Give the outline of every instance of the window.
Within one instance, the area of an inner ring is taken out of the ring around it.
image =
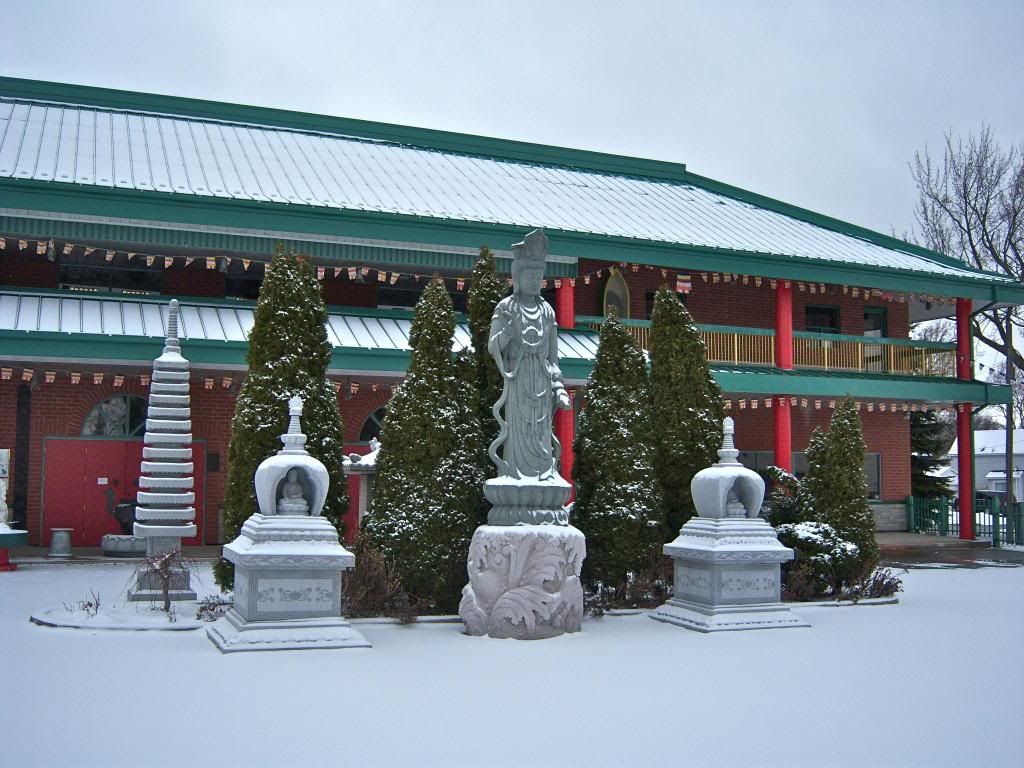
[[[864,473],[868,499],[880,499],[881,475],[881,454],[865,454]],[[774,451],[740,451],[738,459],[744,466],[757,472],[767,480],[767,476],[765,471],[768,466],[776,465]],[[805,477],[808,466],[806,456],[803,452],[794,452],[793,459],[794,475],[799,478]]]
[[[808,305],[805,309],[805,327],[808,332],[838,334],[840,331],[840,325],[839,308],[835,306]]]
[[[364,422],[359,435],[359,442],[368,442],[374,438],[379,439],[381,433],[386,411],[386,407],[381,407],[369,415]]]
[[[414,277],[403,275],[394,284],[386,283],[379,283],[377,290],[377,308],[414,309],[429,281],[418,280]],[[467,291],[457,291],[454,280],[445,280],[446,287],[453,302],[455,311],[462,314],[466,311],[467,299]]]
[[[258,299],[260,287],[265,275],[265,267],[264,263],[251,262],[247,271],[241,259],[232,259],[230,263],[226,265],[225,278],[225,297],[254,300]]]
[[[870,337],[885,337],[888,335],[887,328],[887,312],[885,307],[864,307],[864,335]]]
[[[109,398],[96,405],[84,419],[81,432],[82,436],[137,437],[144,435],[145,427],[147,403],[145,399],[136,396],[124,395]]]
[[[610,307],[614,309],[620,319],[626,319],[630,318],[629,308],[630,304],[628,287],[623,277],[617,268],[611,268],[610,273],[605,285],[603,307],[603,315],[608,316]]]
[[[82,288],[103,292],[160,293],[164,266],[155,261],[147,266],[145,256],[135,256],[131,259],[127,253],[117,253],[107,262],[107,251],[97,249],[87,256],[83,253],[73,253],[60,257],[58,281],[62,288]]]

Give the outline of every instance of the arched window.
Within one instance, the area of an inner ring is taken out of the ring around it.
[[[373,438],[379,439],[385,415],[386,407],[381,407],[369,415],[363,425],[359,437],[359,442],[368,442]]]
[[[81,436],[140,437],[145,433],[146,410],[147,404],[145,398],[129,395],[121,395],[109,398],[97,404],[84,419],[81,432]]]
[[[614,308],[619,318],[627,320],[630,316],[630,307],[629,290],[625,280],[617,268],[611,268],[609,276],[605,286],[603,307],[605,316],[609,315],[609,308]]]

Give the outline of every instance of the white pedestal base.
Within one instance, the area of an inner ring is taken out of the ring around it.
[[[371,648],[370,643],[342,617],[308,618],[273,621],[247,622],[233,609],[206,629],[208,637],[224,653],[250,651],[356,648]]]
[[[580,630],[583,613],[583,591],[579,579],[582,563],[586,555],[585,536],[573,526],[537,525],[503,526],[485,525],[477,528],[471,543],[468,559],[469,584],[464,588],[459,613],[465,624],[467,634],[520,639],[542,639]]]
[[[798,627],[810,627],[809,623],[794,614],[783,603],[772,603],[709,607],[700,605],[676,598],[670,598],[667,602],[650,614],[652,619],[702,632]]]

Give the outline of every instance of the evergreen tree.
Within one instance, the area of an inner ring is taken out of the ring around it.
[[[799,493],[806,508],[813,509],[816,521],[831,525],[842,538],[855,544],[859,550],[858,556],[862,574],[869,574],[878,563],[879,552],[875,536],[875,523],[867,498],[863,471],[865,448],[859,417],[852,399],[846,398],[837,405],[827,432],[816,429],[812,435],[807,448],[808,472],[801,482]]]
[[[690,493],[690,485],[694,474],[718,461],[717,452],[721,446],[724,407],[719,386],[712,377],[707,361],[705,345],[687,310],[672,291],[664,286],[655,295],[650,336],[650,375],[653,424],[654,469],[662,494],[669,535],[674,536],[685,522],[696,513]]]
[[[952,492],[945,480],[933,476],[929,473],[946,465],[941,458],[948,450],[945,435],[945,425],[934,412],[915,412],[910,414],[911,470],[912,495],[916,497],[933,497],[951,496]]]
[[[574,446],[576,457],[573,470],[577,493],[573,511],[573,523],[586,534],[588,551],[583,574],[591,580],[618,587],[628,574],[647,566],[663,542],[663,532],[658,490],[652,466],[651,423],[648,380],[644,355],[613,312],[602,325],[595,364],[587,386],[585,407],[580,415]]]
[[[479,257],[474,267],[471,284],[468,294],[469,326],[473,346],[474,384],[477,394],[478,412],[485,445],[484,454],[487,476],[494,477],[496,468],[486,455],[486,450],[499,433],[499,425],[492,412],[493,406],[500,397],[503,386],[502,377],[493,358],[487,349],[492,316],[496,305],[507,294],[506,282],[497,276],[494,255],[487,246],[481,246]]]
[[[374,498],[362,530],[396,568],[405,590],[427,608],[449,613],[456,610],[466,577],[466,560],[470,539],[478,521],[479,499],[484,478],[478,462],[482,439],[470,385],[458,375],[451,351],[455,325],[454,308],[442,281],[435,277],[418,302],[410,336],[411,362],[405,378],[390,399],[382,431]]]
[[[248,371],[237,398],[232,422],[223,515],[225,540],[234,540],[247,518],[258,511],[253,481],[257,465],[282,447],[279,437],[288,430],[288,399],[295,394],[303,399],[302,428],[307,437],[306,450],[326,466],[331,482],[322,514],[343,532],[343,516],[348,508],[347,483],[341,464],[344,451],[342,422],[333,385],[326,376],[332,350],[325,328],[327,314],[313,266],[279,245],[267,270],[254,312],[254,324],[250,332],[247,359]],[[222,557],[214,566],[216,583],[226,591],[233,586],[233,565]]]

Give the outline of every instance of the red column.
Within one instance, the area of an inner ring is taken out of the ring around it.
[[[973,521],[974,481],[973,472],[972,408],[970,403],[959,403],[957,409],[959,512],[960,539],[974,540]],[[957,377],[962,380],[971,380],[973,376],[973,364],[971,318],[972,304],[971,299],[957,299],[956,308],[957,343]]]
[[[775,366],[781,369],[791,370],[793,366],[793,325],[792,286],[789,281],[778,281],[775,294]]]
[[[575,306],[574,297],[575,279],[563,278],[556,283],[555,309],[556,321],[559,327],[563,329],[575,329]]]
[[[573,409],[566,410],[556,410],[555,417],[555,434],[561,446],[561,462],[560,473],[566,481],[573,484],[572,473],[574,458],[573,446],[575,426]],[[569,391],[570,403],[574,402],[575,397],[572,391]]]
[[[789,370],[793,369],[793,326],[792,287],[791,282],[779,280],[775,292],[775,366],[780,369]],[[775,465],[789,472],[793,472],[792,459],[792,435],[790,401],[788,395],[775,398],[773,418]]]
[[[789,397],[776,397],[773,415],[774,429],[774,464],[792,474],[793,469],[792,462],[792,436],[790,402]]]

